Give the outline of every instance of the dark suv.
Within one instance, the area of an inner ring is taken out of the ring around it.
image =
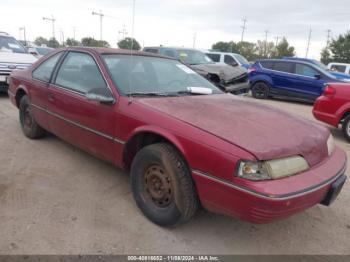
[[[330,82],[343,82],[325,70],[313,64],[301,61],[283,60],[270,60],[258,60],[249,70],[249,77],[251,85],[252,94],[254,98],[263,99],[269,97],[276,97],[289,98],[303,101],[312,102],[321,95],[326,84]]]
[[[223,92],[229,92],[235,94],[244,94],[249,92],[250,86],[249,84],[247,70],[237,65],[238,66],[233,67],[225,64],[221,64],[213,62],[206,54],[198,50],[189,48],[158,47],[145,47],[143,51],[162,55],[174,58],[184,63],[190,67],[199,74],[203,76],[220,88]]]

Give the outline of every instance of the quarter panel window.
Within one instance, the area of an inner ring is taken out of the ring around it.
[[[63,53],[64,52],[59,52],[61,53],[58,53],[48,59],[41,64],[33,71],[32,76],[35,79],[40,80],[45,82],[49,82],[53,71],[56,65]]]
[[[296,64],[295,73],[299,75],[310,77],[315,77],[315,75],[320,74],[317,71],[310,67],[306,65],[300,64]]]
[[[74,52],[70,52],[65,59],[62,64],[57,75],[56,79],[55,84],[62,87],[70,89],[77,92],[85,94],[92,90],[108,88],[97,65],[91,55],[84,53]]]

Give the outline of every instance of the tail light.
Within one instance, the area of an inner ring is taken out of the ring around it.
[[[324,90],[323,95],[327,97],[333,97],[335,95],[336,91],[334,87],[327,85]]]
[[[248,69],[248,74],[252,73],[256,71],[257,71],[257,69],[253,67],[252,67]]]

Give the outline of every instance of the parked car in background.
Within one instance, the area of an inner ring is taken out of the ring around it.
[[[331,72],[336,73],[341,73],[346,74],[350,79],[350,64],[342,63],[338,63],[332,62],[334,63],[329,63],[327,67]]]
[[[315,65],[326,71],[329,71],[332,75],[341,80],[350,81],[350,78],[349,71],[343,71],[335,70],[335,68],[329,67],[328,67],[319,61],[318,61],[314,59],[303,58],[293,57],[283,57],[283,59],[297,61],[301,61],[310,63]],[[340,70],[343,68],[339,68]]]
[[[55,50],[54,48],[39,46],[41,47],[35,46],[31,46],[33,47],[28,47],[28,52],[38,58],[40,58],[48,54],[54,50]]]
[[[249,70],[249,77],[251,85],[252,94],[254,98],[263,99],[270,97],[277,97],[291,99],[308,102],[312,102],[320,96],[323,92],[325,84],[335,82],[343,82],[321,68],[313,64],[301,61],[288,60],[282,59],[269,59],[257,61]]]
[[[188,65],[195,71],[201,75],[209,80],[217,86],[223,91],[228,92],[235,94],[243,94],[248,93],[250,88],[248,78],[247,70],[243,68],[239,67],[234,67],[224,64],[219,64],[215,63],[207,56],[202,52],[196,49],[184,48],[160,47],[145,47],[143,51],[162,55],[174,58]]]
[[[321,121],[333,126],[337,128],[341,125],[345,137],[350,143],[350,84],[329,84],[325,89],[323,95],[317,99],[314,105],[313,112],[315,118]]]
[[[327,128],[319,126],[281,111],[225,93],[185,65],[174,59],[148,53],[104,48],[68,48],[54,51],[28,70],[14,72],[9,90],[11,102],[19,109],[20,123],[24,134],[29,138],[40,138],[48,131],[68,142],[120,167],[130,171],[132,193],[137,204],[145,216],[160,226],[174,226],[187,221],[195,214],[199,204],[210,211],[224,214],[257,223],[264,223],[285,218],[318,204],[330,205],[340,192],[345,181],[346,157],[345,152],[335,146],[333,138]]]
[[[209,57],[215,62],[220,63],[224,63],[235,67],[236,66],[238,65],[244,67],[245,69],[249,69],[250,65],[250,64],[246,58],[239,54],[233,53],[224,52],[206,51],[205,54]]]
[[[31,66],[37,59],[33,55],[29,54],[24,46],[13,37],[8,34],[4,32],[0,32],[0,92],[6,92],[8,88],[9,78],[12,71],[21,69],[25,69]]]

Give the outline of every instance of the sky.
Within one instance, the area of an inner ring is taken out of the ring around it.
[[[291,1],[271,0],[141,0],[135,0],[135,11],[134,30],[132,30],[132,12],[133,0],[61,0],[57,1],[39,0],[0,0],[0,31],[6,31],[18,39],[23,39],[23,30],[18,29],[25,26],[27,40],[34,40],[37,36],[52,37],[52,25],[50,21],[44,21],[42,17],[49,17],[53,16],[56,20],[55,25],[55,37],[60,41],[64,38],[75,36],[79,40],[83,37],[89,36],[100,39],[100,21],[98,16],[92,15],[92,11],[104,13],[102,36],[113,47],[117,47],[117,41],[121,39],[124,24],[128,36],[134,35],[142,46],[176,46],[195,47],[201,49],[209,49],[215,41],[241,41],[243,18],[247,19],[246,29],[244,40],[254,42],[265,39],[265,31],[268,31],[268,40],[275,42],[277,37],[285,36],[295,48],[298,56],[305,57],[310,27],[312,30],[309,57],[318,59],[322,48],[326,45],[327,37],[327,30],[331,30],[331,37],[336,37],[340,34],[346,33],[349,29],[350,10],[348,6],[349,0],[332,1],[328,0],[295,0]]]

